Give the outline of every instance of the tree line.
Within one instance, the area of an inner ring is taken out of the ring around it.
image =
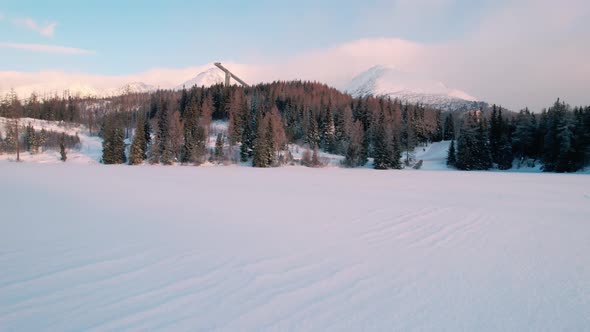
[[[134,93],[101,99],[72,97],[66,94],[41,100],[35,94],[23,101],[7,97],[0,104],[0,115],[11,118],[21,116],[85,124],[94,133],[103,138],[103,162],[107,164],[130,163],[174,164],[199,165],[207,161],[248,163],[256,167],[270,167],[294,162],[288,144],[297,144],[307,147],[300,159],[302,164],[314,167],[321,166],[319,151],[342,156],[344,167],[363,167],[372,159],[372,167],[378,169],[395,169],[420,166],[413,153],[416,147],[443,140],[452,140],[448,157],[449,166],[464,170],[506,169],[542,163],[544,171],[567,172],[576,171],[588,165],[588,107],[571,107],[560,101],[537,115],[527,109],[514,113],[495,106],[480,105],[481,109],[476,111],[445,113],[424,105],[403,103],[398,100],[371,96],[356,99],[322,83],[297,81],[285,82],[279,81],[250,87],[216,85],[209,87],[189,87],[180,91],[160,90],[149,93]],[[215,146],[209,145],[210,125],[215,119],[229,122],[228,133],[215,136]]]
[[[164,164],[178,163],[198,165],[208,160],[230,159],[235,162],[249,162],[256,167],[272,167],[291,162],[293,158],[287,144],[299,144],[305,146],[317,156],[317,150],[344,156],[343,165],[349,167],[364,166],[372,157],[376,169],[396,169],[402,167],[402,153],[406,164],[414,163],[413,151],[416,146],[442,140],[444,131],[441,111],[429,108],[422,105],[403,104],[397,100],[373,97],[353,98],[323,84],[296,81],[292,82],[277,82],[249,87],[215,85],[209,88],[195,87],[178,91],[161,90],[150,94],[148,101],[134,112],[116,111],[107,114],[102,118],[100,134],[104,139],[103,162],[108,163],[128,163],[135,164],[146,162]],[[217,136],[215,149],[207,145],[211,120],[227,120],[229,124],[227,136]],[[124,156],[126,138],[129,146],[128,159]],[[310,166],[320,163],[305,161]],[[126,136],[127,131],[135,134]]]
[[[490,117],[486,117],[483,112],[469,112],[464,114],[461,124],[461,128],[456,141],[452,140],[447,160],[448,165],[463,170],[487,170],[493,168],[504,170],[523,166],[532,167],[538,163],[542,163],[542,169],[547,172],[574,172],[582,169],[590,165],[590,106],[573,108],[558,99],[552,106],[537,115],[526,109],[522,110],[516,115],[503,113],[501,108],[494,105]]]

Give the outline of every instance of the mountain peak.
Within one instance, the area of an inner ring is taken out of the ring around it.
[[[203,86],[207,87],[218,84],[223,84],[225,79],[224,73],[216,67],[211,67],[204,71],[199,73],[193,78],[177,86],[176,89],[182,89],[183,87],[190,88],[196,85],[200,87]]]
[[[380,96],[389,96],[405,102],[425,104],[445,110],[455,110],[472,108],[474,103],[477,103],[477,99],[460,90],[448,88],[445,84],[417,74],[402,71],[396,68],[383,65],[376,65],[354,77],[346,87],[345,91],[356,97],[369,96],[367,95]]]

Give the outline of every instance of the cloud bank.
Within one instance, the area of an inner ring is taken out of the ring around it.
[[[4,43],[0,42],[0,48],[4,48],[25,50],[35,52],[62,54],[79,55],[92,54],[96,53],[93,51],[84,49],[69,47],[52,45],[40,44],[16,43]]]

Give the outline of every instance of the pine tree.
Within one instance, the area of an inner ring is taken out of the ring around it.
[[[102,130],[103,132],[103,149],[102,162],[105,164],[120,164],[126,162],[124,136],[124,129],[114,116],[110,116],[105,122]]]
[[[355,121],[352,125],[350,137],[347,148],[344,162],[343,162],[345,166],[350,167],[356,167],[363,166],[366,162],[365,155],[363,152],[363,143],[365,139],[364,137],[363,126],[360,121]]]
[[[498,155],[500,140],[502,134],[503,128],[502,129],[503,123],[501,112],[501,108],[499,112],[496,105],[493,105],[492,110],[490,121],[490,127],[489,138],[492,160],[494,163],[498,163]]]
[[[184,143],[181,152],[181,163],[196,163],[196,147],[198,131],[198,103],[196,99],[192,99],[190,103],[185,107],[184,118]]]
[[[478,123],[477,140],[476,159],[476,170],[489,170],[492,166],[492,159],[490,146],[489,141],[487,123],[486,119],[482,115],[482,117]]]
[[[145,161],[148,157],[148,153],[151,143],[151,128],[149,120],[146,114],[143,116],[144,122],[143,128],[144,138],[144,144],[142,147],[142,157]]]
[[[269,155],[269,151],[272,151],[272,147],[269,144],[268,136],[269,138],[268,122],[262,117],[262,113],[259,110],[257,120],[257,132],[256,137],[254,141],[253,152],[253,159],[252,163],[254,167],[262,167],[262,168],[271,166],[271,158]]]
[[[323,144],[325,151],[331,153],[335,153],[335,128],[334,119],[330,107],[328,107],[326,111],[324,122],[323,139]]]
[[[107,117],[101,127],[100,131],[100,135],[103,139],[102,145],[103,147],[102,152],[102,156],[101,161],[105,164],[114,164],[115,162],[114,150],[115,150],[113,142],[113,134],[114,130],[112,122],[113,122],[112,117]]]
[[[558,99],[548,111],[546,115],[546,133],[544,139],[543,167],[544,171],[555,172],[564,172],[568,171],[567,156],[571,151],[571,144],[572,134],[569,121],[567,114],[567,106]]]
[[[512,151],[512,146],[510,140],[506,136],[502,136],[499,145],[498,155],[497,159],[498,169],[502,170],[506,170],[512,168],[512,165],[514,158]]]
[[[390,165],[389,163],[389,168],[394,169],[402,169],[401,156],[401,149],[399,141],[399,134],[392,130],[391,136],[392,138],[392,142],[390,146],[391,151],[389,159]]]
[[[170,131],[170,117],[169,113],[168,104],[166,100],[161,97],[160,102],[160,106],[159,111],[157,115],[157,129],[155,143],[155,152],[153,156],[154,158],[153,162],[168,165],[172,163],[173,154],[172,151]]]
[[[240,161],[247,162],[251,155],[252,155],[253,137],[251,130],[252,121],[251,116],[251,112],[249,108],[246,100],[244,98],[242,105],[242,111],[240,112],[242,116],[241,123],[242,126],[241,131]]]
[[[491,160],[485,127],[483,123],[483,119],[478,119],[478,112],[471,112],[466,114],[457,142],[457,155],[456,168],[463,170],[480,170],[489,169]]]
[[[318,124],[315,116],[312,111],[309,111],[309,122],[307,134],[306,138],[306,142],[309,146],[314,147],[319,145],[320,143],[320,137],[319,133]]]
[[[352,112],[351,108],[347,106],[342,112],[335,112],[334,117],[334,126],[335,130],[334,133],[334,142],[335,140],[334,152],[338,154],[344,154],[345,152],[344,148],[346,141],[346,139],[349,134],[350,128],[350,124],[352,120]]]
[[[215,150],[214,154],[216,162],[222,162],[224,158],[224,151],[223,153],[224,141],[223,135],[222,133],[218,133],[215,144]]]
[[[35,131],[32,125],[28,124],[25,131],[25,144],[26,150],[28,150],[31,154],[35,154],[38,153],[39,149],[39,141],[38,136]]]
[[[181,96],[179,100],[179,109],[181,117],[184,118],[185,112],[189,102],[189,99],[187,91],[185,86],[184,85],[181,94]]]
[[[145,129],[145,122],[142,117],[137,120],[137,123],[134,136],[130,150],[129,161],[129,165],[137,165],[142,163],[145,158],[146,145],[145,138],[146,136],[144,131]]]
[[[17,141],[17,132],[15,131],[14,124],[12,121],[7,121],[5,127],[5,131],[6,135],[4,140],[5,146],[5,151],[8,152],[12,152],[16,151]]]
[[[39,148],[43,150],[47,141],[47,131],[43,128],[42,128],[38,136],[38,142]]]
[[[383,170],[388,168],[392,165],[391,158],[391,149],[389,145],[390,141],[387,136],[385,119],[384,112],[380,111],[379,119],[374,132],[373,142],[374,168]]]
[[[62,133],[60,140],[60,159],[63,163],[64,162],[67,160],[67,155],[65,147],[65,133]]]
[[[280,150],[275,140],[275,124],[272,120],[272,115],[269,113],[264,119],[267,127],[265,132],[266,148],[265,154],[267,159],[266,163],[270,166],[274,165],[275,161],[275,151]]]
[[[402,120],[401,141],[405,155],[405,162],[408,166],[413,156],[413,152],[416,145],[417,140],[416,133],[415,122],[413,118],[414,114],[409,108],[409,104],[405,104],[402,113]]]
[[[432,141],[435,142],[440,142],[443,138],[443,132],[442,115],[440,111],[436,111],[436,117],[435,122],[436,120],[436,125],[435,130],[432,136]]]
[[[525,158],[535,157],[535,137],[536,125],[533,116],[528,109],[520,111],[516,119],[516,126],[512,141],[513,148],[517,158],[521,161]]]
[[[456,167],[457,161],[456,153],[455,148],[455,144],[453,139],[452,138],[448,152],[447,161],[447,166],[452,167]]]
[[[444,125],[444,132],[443,139],[446,140],[453,140],[455,137],[454,123],[454,119],[452,114],[450,114],[445,118]]]

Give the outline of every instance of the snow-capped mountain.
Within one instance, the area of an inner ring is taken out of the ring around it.
[[[133,82],[126,84],[113,92],[118,95],[129,93],[143,93],[153,91],[157,90],[155,89],[157,88],[152,85],[151,85],[141,82]]]
[[[26,98],[32,93],[42,96],[49,96],[56,95],[60,96],[65,92],[71,96],[88,97],[107,97],[118,96],[130,93],[143,93],[157,90],[154,86],[140,82],[132,82],[117,88],[113,88],[101,89],[87,84],[75,83],[61,88],[50,88],[46,85],[41,83],[32,85],[20,86],[14,91],[21,97]]]
[[[103,92],[99,89],[96,88],[89,85],[83,84],[73,84],[67,87],[64,91],[67,91],[67,93],[73,96],[87,97],[96,96],[101,96]],[[63,91],[57,91],[59,90],[51,91],[53,90],[44,89],[43,87],[39,87],[39,89],[32,88],[31,91],[42,91],[45,93],[57,95],[62,95]]]
[[[389,67],[377,65],[360,74],[355,77],[345,86],[344,90],[355,97],[372,95],[377,96],[389,96],[405,102],[414,103],[420,103],[444,110],[452,111],[478,109],[481,103],[477,99],[462,91],[449,88],[442,83],[410,73],[405,72]]]
[[[223,84],[225,79],[224,73],[218,68],[213,67],[201,72],[193,78],[177,86],[175,89],[179,90],[183,88],[183,87],[190,88],[194,86],[203,86],[207,87],[218,84]]]

